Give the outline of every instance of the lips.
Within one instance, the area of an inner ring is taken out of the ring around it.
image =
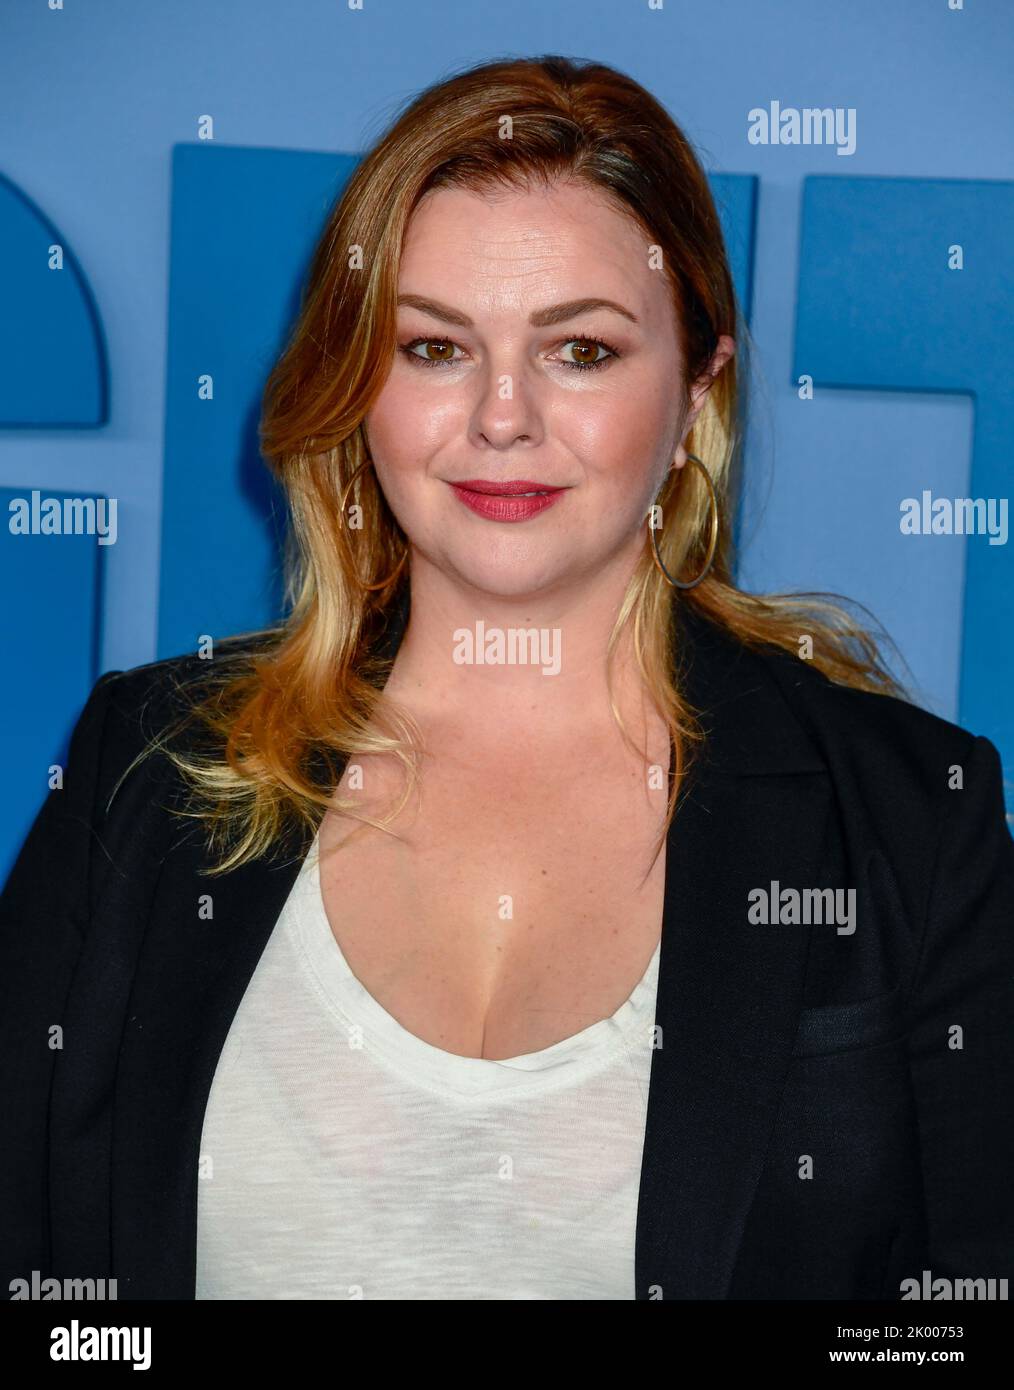
[[[474,479],[450,484],[452,491],[472,512],[489,521],[514,523],[530,520],[556,504],[566,495],[566,488],[524,479],[499,481]]]
[[[451,485],[479,494],[493,496],[508,496],[541,495],[560,491],[564,489],[549,484],[530,480],[504,480],[498,481],[473,479],[456,482]]]

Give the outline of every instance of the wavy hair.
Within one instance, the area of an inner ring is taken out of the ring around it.
[[[291,517],[285,548],[285,620],[227,641],[204,672],[182,684],[183,718],[141,752],[162,749],[181,773],[187,794],[177,813],[203,821],[214,876],[276,849],[292,831],[313,836],[328,806],[386,831],[418,779],[419,726],[382,691],[393,659],[376,655],[376,639],[408,579],[407,542],[369,467],[363,422],[385,381],[396,349],[396,302],[401,246],[411,214],[425,193],[438,188],[524,188],[566,177],[604,193],[660,249],[683,351],[684,380],[672,382],[685,407],[724,333],[736,339],[738,353],[718,372],[685,445],[705,462],[719,500],[720,542],[705,580],[677,597],[654,563],[648,538],[630,579],[605,655],[610,683],[617,644],[626,626],[645,686],[669,728],[676,763],[664,822],[667,830],[703,728],[683,692],[671,636],[675,603],[690,605],[740,643],[798,653],[802,633],[813,637],[812,663],[834,682],[908,698],[882,663],[875,639],[832,597],[819,594],[749,594],[733,583],[729,500],[743,434],[737,364],[750,340],[738,306],[716,206],[704,171],[688,140],[661,104],[633,79],[603,64],[548,57],[488,62],[438,82],[412,101],[357,166],[328,218],[313,256],[296,324],[263,390],[260,449],[285,493]],[[709,492],[695,467],[671,472],[657,501],[669,522],[656,536],[669,574],[695,576],[704,562],[709,516]],[[407,775],[402,800],[378,821],[362,813],[353,797],[336,796],[342,761],[373,752],[395,754]],[[364,524],[353,534],[342,508],[350,484]],[[188,746],[172,747],[174,736],[194,720],[206,737]]]

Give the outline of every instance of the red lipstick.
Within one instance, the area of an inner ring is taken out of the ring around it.
[[[531,480],[500,481],[474,479],[449,484],[462,502],[472,510],[487,519],[510,522],[527,520],[550,507],[567,489]]]

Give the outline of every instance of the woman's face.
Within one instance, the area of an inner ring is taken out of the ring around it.
[[[368,443],[382,490],[419,559],[484,592],[510,597],[549,591],[622,565],[628,573],[646,539],[645,517],[674,459],[685,462],[681,445],[703,400],[704,386],[685,419],[680,408],[682,364],[668,280],[651,262],[649,240],[595,190],[572,182],[547,189],[486,195],[458,189],[435,189],[423,199],[409,224],[400,268],[397,349],[390,374],[365,423]],[[496,490],[521,481],[527,490],[558,489],[545,497],[516,500],[478,492],[478,485]]]

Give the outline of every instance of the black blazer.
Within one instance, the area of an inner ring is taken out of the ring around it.
[[[1009,1278],[1014,1272],[1014,847],[1005,819],[999,757],[992,743],[900,700],[835,686],[806,662],[772,649],[752,654],[681,604],[676,644],[689,663],[687,691],[711,733],[669,837],[656,1022],[663,1032],[652,1062],[636,1234],[636,1296],[641,1299],[899,1299],[902,1277]],[[175,780],[163,756],[147,759],[105,803],[147,733],[166,725],[174,680],[201,664],[187,655],[100,678],[75,729],[63,790],[49,793],[0,898],[0,1098],[4,1142],[0,1183],[0,1265],[5,1285],[16,1276],[116,1277],[120,1299],[194,1298],[199,1145],[209,1090],[227,1032],[309,845],[279,862],[260,861],[213,881],[196,876],[205,859],[195,825],[168,816]],[[854,888],[857,926],[750,923],[750,892],[752,889]],[[403,603],[380,645],[396,651],[408,612]],[[213,893],[214,921],[198,918],[198,897]],[[963,769],[963,790],[948,788],[953,766]]]

